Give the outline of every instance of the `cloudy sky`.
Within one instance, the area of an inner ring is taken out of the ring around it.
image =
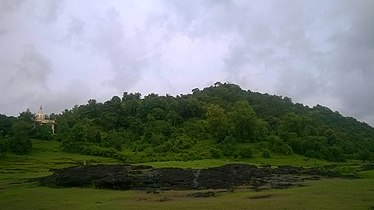
[[[131,92],[170,94],[189,93],[194,87],[203,88],[217,81],[236,83],[244,89],[291,97],[294,102],[299,102],[312,106],[319,104],[330,107],[346,116],[353,116],[372,125],[374,121],[374,1],[370,0],[255,0],[193,0],[189,1],[173,0],[121,0],[117,1],[85,0],[0,0],[0,113],[14,116],[28,108],[35,112],[42,103],[46,113],[57,113],[76,104],[85,104],[91,97],[103,102],[115,95],[121,96],[124,91]]]

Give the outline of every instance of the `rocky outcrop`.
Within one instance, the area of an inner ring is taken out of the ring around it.
[[[163,168],[154,168],[147,166],[117,164],[119,165],[99,165],[81,166],[58,169],[52,175],[39,179],[40,183],[45,186],[58,187],[91,187],[111,189],[127,190],[131,189],[152,191],[163,190],[181,190],[204,189],[230,189],[241,186],[246,186],[255,190],[259,190],[273,188],[285,188],[297,185],[299,187],[304,180],[314,180],[323,177],[335,177],[340,176],[338,173],[318,168],[314,168],[306,169],[301,167],[281,166],[276,168],[266,167],[259,168],[253,165],[241,164],[232,164],[204,169]]]

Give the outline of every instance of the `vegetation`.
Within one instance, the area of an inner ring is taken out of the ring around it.
[[[149,193],[138,191],[127,191],[105,190],[90,188],[55,188],[41,187],[35,182],[30,182],[30,179],[51,174],[50,168],[62,168],[79,164],[98,164],[117,163],[115,159],[62,152],[61,142],[51,141],[45,141],[32,139],[33,146],[28,156],[14,154],[10,153],[0,161],[0,205],[4,210],[9,209],[124,209],[209,209],[287,209],[370,209],[373,205],[374,192],[372,189],[374,177],[373,170],[362,172],[355,172],[364,179],[325,179],[318,181],[305,182],[306,186],[279,190],[269,190],[257,192],[246,189],[235,190],[235,192],[217,193],[217,197],[205,198],[193,198],[186,196],[192,191],[163,191],[158,194]],[[256,157],[244,161],[248,163],[258,164],[308,166],[323,165],[328,162],[312,159],[307,160],[301,156],[297,155],[288,156],[275,154],[274,157],[266,158]],[[201,168],[222,165],[235,162],[221,159],[202,160],[182,162],[174,161],[145,163],[156,167],[180,167]],[[339,163],[338,170],[351,172],[356,162],[349,162]]]
[[[4,209],[137,209],[217,209],[225,207],[237,209],[251,208],[272,209],[366,209],[373,208],[373,170],[359,171],[361,163],[374,160],[374,129],[366,124],[340,114],[320,105],[310,108],[301,104],[293,104],[290,98],[246,91],[236,85],[218,83],[203,90],[194,89],[191,94],[175,96],[151,94],[142,98],[139,93],[124,93],[122,98],[116,96],[102,104],[92,99],[87,104],[78,106],[57,115],[53,114],[49,117],[57,121],[56,135],[52,134],[49,126],[40,125],[34,121],[34,116],[28,109],[17,117],[0,116],[0,206]],[[117,163],[122,161],[140,163],[157,167],[178,167],[201,168],[237,162],[268,166],[287,165],[313,167],[329,164],[343,174],[362,179],[326,179],[306,183],[306,187],[256,192],[245,189],[239,189],[232,193],[217,193],[217,197],[207,198],[192,198],[187,196],[191,191],[173,191],[148,194],[144,192],[103,190],[88,188],[57,189],[38,186],[34,178],[50,175],[51,169],[83,164],[98,164]]]
[[[294,104],[290,98],[259,93],[242,90],[238,85],[217,83],[202,90],[195,88],[191,94],[175,96],[151,94],[142,98],[139,93],[124,93],[122,97],[114,96],[111,100],[101,103],[93,99],[89,100],[87,104],[78,106],[57,115],[50,116],[57,121],[57,135],[52,135],[49,128],[41,125],[35,124],[33,120],[34,116],[28,111],[22,113],[17,118],[0,115],[0,155],[9,150],[20,153],[27,153],[30,149],[29,137],[47,140],[55,139],[61,142],[65,152],[111,157],[127,162],[141,162],[175,160],[197,160],[215,158],[222,158],[245,159],[261,153],[264,158],[271,157],[275,154],[291,155],[298,154],[303,156],[331,161],[344,161],[348,159],[358,159],[366,161],[374,161],[374,128],[351,117],[344,117],[340,114],[320,105],[311,108],[298,103]]]

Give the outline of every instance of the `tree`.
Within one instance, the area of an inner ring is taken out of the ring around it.
[[[13,138],[12,136],[10,143],[10,148],[12,152],[19,154],[26,154],[30,152],[32,147],[32,143],[30,139],[29,138],[30,125],[23,121],[19,121],[12,125]]]
[[[0,114],[0,136],[7,136],[11,133],[11,129],[14,118],[10,117],[8,117],[5,115]]]
[[[0,158],[3,157],[8,150],[9,148],[9,142],[6,138],[1,135],[0,136]]]
[[[257,118],[255,113],[251,106],[249,105],[247,101],[239,101],[234,104],[234,109],[230,114],[231,122],[233,125],[233,133],[235,138],[242,142],[247,142],[252,141],[252,143],[255,139],[255,133],[257,125]]]
[[[95,148],[99,155],[103,151],[112,151],[119,153],[113,148],[100,148],[113,146],[118,149],[125,148],[126,152],[133,151],[140,151],[144,152],[139,159],[150,160],[149,155],[154,154],[153,160],[165,159],[170,158],[156,153],[158,151],[173,153],[170,157],[181,157],[179,152],[192,146],[191,150],[202,150],[200,157],[210,157],[209,151],[214,156],[240,157],[247,154],[243,148],[245,142],[254,142],[258,145],[264,144],[261,150],[268,149],[276,153],[290,154],[294,153],[329,160],[341,160],[345,158],[360,158],[364,160],[372,160],[374,151],[374,129],[367,124],[359,122],[353,118],[345,117],[325,107],[318,105],[313,108],[299,104],[294,104],[290,98],[253,92],[249,90],[243,90],[237,85],[217,82],[216,84],[201,90],[193,89],[192,94],[180,95],[174,97],[169,95],[161,96],[152,93],[142,99],[139,93],[124,93],[122,98],[115,96],[110,100],[100,103],[93,99],[89,100],[88,104],[77,106],[54,117],[57,122],[57,134],[53,136],[62,142],[66,151],[82,153],[82,149]],[[12,136],[11,126],[18,119],[0,115],[0,135],[9,141]],[[29,110],[20,114],[19,120],[33,124],[33,115]],[[213,150],[209,148],[216,148],[220,151]],[[38,131],[36,127],[33,132]]]
[[[33,129],[31,135],[32,138],[35,138],[43,140],[50,140],[54,138],[53,134],[52,133],[51,125],[45,124],[36,124]]]
[[[32,124],[34,122],[35,116],[28,108],[27,110],[21,113],[20,114],[18,117],[18,119],[30,124]]]
[[[207,107],[207,112],[206,116],[210,132],[213,136],[218,142],[222,142],[226,136],[227,135],[228,127],[228,122],[226,114],[224,109],[217,105],[211,105]]]
[[[239,150],[239,155],[243,158],[249,158],[253,157],[253,152],[254,154],[252,147],[248,146],[242,146]]]

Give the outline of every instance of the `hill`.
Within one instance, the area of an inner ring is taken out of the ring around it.
[[[193,160],[215,158],[229,158],[242,159],[258,156],[268,157],[275,154],[291,155],[295,153],[303,156],[331,161],[343,161],[347,159],[373,160],[374,146],[374,128],[351,117],[345,117],[340,114],[320,105],[311,108],[302,104],[292,102],[290,98],[242,90],[238,85],[218,82],[213,85],[202,90],[195,88],[190,94],[177,96],[150,94],[142,98],[139,93],[124,93],[122,97],[115,96],[110,100],[100,103],[93,99],[89,100],[87,104],[78,106],[57,115],[52,115],[51,118],[57,121],[56,135],[51,135],[46,128],[31,129],[29,135],[42,139],[49,139],[54,138],[62,143],[64,150],[69,152],[112,157],[128,162],[141,162],[171,160]],[[3,139],[11,139],[12,133],[10,125],[18,120],[2,116],[0,122]],[[31,117],[29,113],[23,112],[18,119],[27,119]]]

